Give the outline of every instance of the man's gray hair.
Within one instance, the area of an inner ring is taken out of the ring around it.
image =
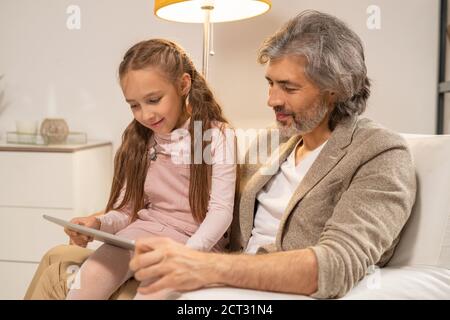
[[[258,63],[265,64],[269,61],[288,56],[302,56],[306,58],[307,62],[305,69],[306,76],[319,87],[322,92],[335,92],[336,96],[335,107],[330,115],[329,126],[332,131],[342,119],[352,116],[362,114],[366,107],[366,102],[370,94],[370,82],[367,76],[367,71],[364,59],[364,52],[362,43],[358,35],[349,28],[345,23],[330,15],[312,10],[308,10],[301,13],[289,21],[277,32],[266,40],[260,48],[258,56]]]

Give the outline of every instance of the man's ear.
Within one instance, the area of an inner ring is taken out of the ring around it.
[[[188,73],[184,73],[181,78],[181,93],[183,96],[187,96],[189,94],[191,87],[192,82],[191,77]]]
[[[327,102],[328,106],[334,106],[335,103],[337,99],[337,95],[336,92],[332,91],[328,91],[327,94]]]

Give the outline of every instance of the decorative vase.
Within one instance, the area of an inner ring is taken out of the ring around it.
[[[44,140],[45,144],[61,144],[65,142],[69,133],[69,128],[65,120],[61,118],[47,118],[43,120],[40,129],[40,133]]]

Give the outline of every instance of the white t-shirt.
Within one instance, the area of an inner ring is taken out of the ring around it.
[[[320,146],[311,152],[296,166],[295,163],[295,155],[297,147],[301,139],[286,160],[280,166],[278,171],[256,196],[257,202],[257,209],[254,221],[253,231],[245,252],[251,254],[255,254],[259,247],[265,245],[275,243],[276,236],[280,222],[289,201],[295,191],[324,146],[326,141]]]

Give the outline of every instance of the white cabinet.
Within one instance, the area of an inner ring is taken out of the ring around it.
[[[47,250],[56,245],[69,242],[62,228],[43,219],[41,215],[46,214],[68,219],[102,210],[106,206],[112,179],[112,146],[110,142],[93,141],[83,145],[37,146],[11,145],[0,141],[0,299],[22,299],[27,287],[42,256]]]

